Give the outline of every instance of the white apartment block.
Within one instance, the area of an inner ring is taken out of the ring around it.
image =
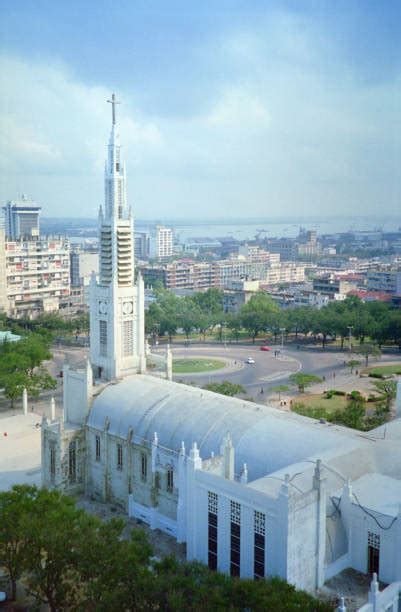
[[[70,261],[69,256],[70,244],[68,238],[56,237],[58,238],[49,237],[36,240],[30,240],[6,241],[5,246],[7,297],[8,302],[7,309],[11,316],[35,316],[40,313],[58,311],[62,301],[67,299],[70,293]]]
[[[304,266],[289,262],[282,262],[271,267],[266,273],[265,284],[270,285],[293,284],[301,283],[305,281],[305,270]]]
[[[151,258],[162,259],[172,257],[173,253],[174,239],[174,232],[172,228],[161,226],[157,226],[150,232],[149,245],[149,255]]]
[[[268,273],[272,265],[279,265],[279,255],[267,253],[268,257],[262,257],[261,259],[247,258],[243,255],[224,260],[220,260],[214,264],[216,271],[216,284],[223,288],[230,288],[232,282],[243,280],[265,280]]]
[[[5,236],[4,229],[0,227],[0,312],[7,312],[8,308],[7,294],[6,277],[6,273],[5,242]]]

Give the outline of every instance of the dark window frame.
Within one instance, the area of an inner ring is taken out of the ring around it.
[[[120,471],[124,470],[123,469],[123,447],[121,443],[117,443],[117,469]]]

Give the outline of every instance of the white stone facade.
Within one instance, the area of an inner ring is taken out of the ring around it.
[[[366,573],[375,573],[387,583],[401,580],[401,418],[367,434],[289,413],[144,374],[143,282],[133,283],[133,242],[127,268],[123,270],[124,282],[118,283],[118,228],[133,227],[122,206],[118,214],[108,198],[105,215],[100,218],[101,231],[106,233],[102,252],[106,265],[98,284],[93,281],[91,309],[91,362],[77,370],[64,367],[64,420],[42,422],[42,483],[47,486],[85,494],[123,507],[127,512],[187,544],[187,558],[202,561],[211,567],[241,577],[280,576],[300,588],[313,591],[348,566]],[[135,338],[131,356],[121,356],[125,319],[134,322]],[[100,354],[99,322],[108,322],[108,354]],[[113,126],[110,156],[115,159],[116,134]],[[93,384],[92,371],[101,368],[102,379]],[[171,378],[171,351],[167,351],[167,378]],[[125,175],[109,177],[107,169],[106,178],[115,186]],[[130,299],[135,305],[131,313],[123,308]],[[396,403],[401,414],[400,396]]]
[[[134,266],[133,221],[130,208],[127,206],[125,166],[121,158],[121,149],[119,132],[115,120],[115,107],[116,101],[113,94],[113,120],[108,149],[108,157],[105,168],[105,207],[99,211],[99,280],[92,274],[90,293],[90,351],[91,361],[96,377],[108,380],[145,370],[144,323],[144,286],[140,274],[135,285],[134,280]]]

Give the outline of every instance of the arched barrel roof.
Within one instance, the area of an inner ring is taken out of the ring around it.
[[[341,427],[332,426],[289,412],[285,412],[275,408],[217,394],[212,392],[146,375],[134,375],[107,386],[94,400],[88,419],[89,427],[102,431],[107,417],[109,424],[109,433],[125,439],[131,427],[136,436],[151,440],[156,431],[159,444],[173,450],[179,450],[182,440],[188,452],[193,442],[197,442],[202,458],[208,458],[212,452],[218,454],[223,437],[230,432],[235,450],[235,470],[238,474],[243,463],[247,463],[249,479],[253,480],[309,457],[319,457],[338,450],[339,454],[363,444],[363,439],[357,437],[356,433]]]

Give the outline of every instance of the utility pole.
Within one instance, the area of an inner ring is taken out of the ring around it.
[[[154,336],[154,344],[157,345],[159,344],[159,339],[158,341],[159,336],[160,324],[156,323],[155,322],[153,326],[154,330],[153,334]]]
[[[351,353],[352,349],[352,334],[353,326],[348,326],[349,334],[349,353]]]
[[[285,328],[280,328],[281,334],[281,352],[283,352],[284,344],[284,336]]]

